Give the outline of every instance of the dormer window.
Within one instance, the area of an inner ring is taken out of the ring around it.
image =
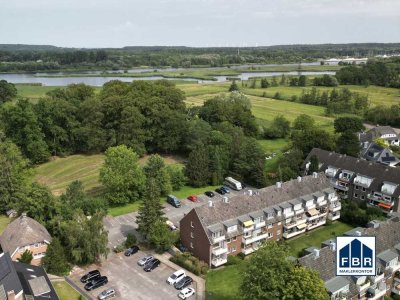
[[[388,182],[384,182],[383,186],[382,184],[381,192],[386,194],[388,195],[392,195],[396,189],[397,188],[397,184],[390,183]]]

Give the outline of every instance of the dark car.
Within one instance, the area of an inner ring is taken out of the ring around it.
[[[150,272],[156,268],[160,265],[160,261],[157,259],[155,258],[151,260],[145,265],[144,270],[144,271],[149,272]]]
[[[101,276],[100,272],[98,270],[95,270],[91,271],[87,273],[83,276],[82,276],[80,280],[82,283],[86,283],[96,278]]]
[[[84,288],[88,291],[95,289],[104,285],[108,283],[108,278],[105,276],[100,276],[102,277],[98,277],[87,283]]]
[[[126,256],[130,256],[138,252],[139,251],[139,247],[137,246],[133,246],[129,248],[125,251],[124,255]]]
[[[225,190],[223,191],[226,193],[230,193],[230,189],[227,187],[224,186],[219,189]]]
[[[206,190],[205,195],[211,198],[215,196],[215,194],[211,191],[207,191]]]
[[[179,290],[180,290],[186,287],[192,283],[193,281],[192,277],[186,276],[184,277],[179,281],[174,284],[175,288]]]
[[[167,203],[168,203],[175,207],[176,208],[177,208],[181,207],[181,203],[179,199],[173,195],[168,195],[167,198]]]
[[[218,188],[214,190],[216,191],[214,192],[220,193],[218,194],[224,195],[226,193],[224,189],[222,188]]]

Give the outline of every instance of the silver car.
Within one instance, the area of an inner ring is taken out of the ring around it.
[[[138,265],[141,266],[143,266],[147,264],[147,262],[148,262],[154,258],[153,256],[146,256],[142,258],[138,261]]]
[[[105,300],[113,297],[116,296],[116,293],[114,288],[111,288],[107,289],[101,292],[98,297],[99,300]]]

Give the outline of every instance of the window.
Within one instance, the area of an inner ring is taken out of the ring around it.
[[[194,225],[192,220],[191,223],[191,227],[194,228]]]
[[[272,227],[273,226],[271,222],[269,225],[268,223],[268,227],[269,229],[272,228]]]
[[[354,198],[358,198],[358,194],[356,193],[354,193]]]
[[[362,187],[362,191],[365,192],[366,190],[366,188],[364,187]]]
[[[236,235],[235,237],[232,238],[232,241],[236,241],[237,239]]]
[[[191,242],[190,245],[190,246],[193,250],[194,247],[193,242]]]
[[[228,243],[232,242],[231,241],[231,239],[229,238],[225,241]]]
[[[194,238],[194,233],[192,231],[190,234],[191,238]]]
[[[359,188],[356,184],[355,186],[355,190],[358,190]]]
[[[232,247],[230,252],[232,252],[230,253],[236,252],[236,247]]]
[[[273,233],[271,232],[268,233],[268,238],[272,238],[273,237]]]

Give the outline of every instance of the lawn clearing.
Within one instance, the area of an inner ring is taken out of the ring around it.
[[[7,225],[13,220],[9,218],[5,215],[0,215],[0,235],[1,235],[7,226]]]
[[[306,233],[296,238],[288,240],[287,243],[290,249],[290,254],[296,257],[301,256],[303,249],[313,246],[320,247],[322,242],[339,235],[342,235],[343,233],[353,229],[353,227],[345,223],[338,221],[318,228],[317,228],[312,231]]]
[[[290,141],[288,139],[280,138],[282,139],[264,140],[258,140],[258,141],[265,153],[271,154],[275,152],[276,153],[280,152],[287,147]]]
[[[81,300],[87,299],[79,293],[71,286],[65,281],[61,281],[59,282],[52,282],[52,284],[60,300]]]

